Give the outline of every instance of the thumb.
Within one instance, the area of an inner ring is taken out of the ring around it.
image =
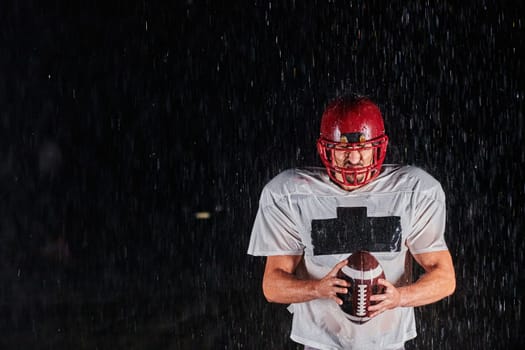
[[[330,275],[335,277],[337,274],[341,269],[342,268],[347,265],[348,261],[349,260],[345,259],[334,266],[332,270],[330,271]]]

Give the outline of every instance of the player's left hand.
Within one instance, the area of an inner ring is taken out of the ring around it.
[[[384,294],[376,294],[371,296],[369,300],[379,302],[378,304],[369,306],[367,311],[372,312],[370,316],[371,318],[376,316],[381,313],[387,310],[396,308],[396,307],[400,306],[401,296],[399,290],[391,283],[384,279],[379,279],[378,283],[386,287]]]

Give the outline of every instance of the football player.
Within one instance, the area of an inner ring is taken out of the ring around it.
[[[263,281],[263,292],[269,302],[290,304],[289,310],[293,315],[291,339],[309,349],[403,349],[405,342],[416,336],[414,307],[432,303],[452,294],[455,289],[455,274],[452,260],[444,238],[445,220],[445,195],[439,182],[423,170],[413,166],[383,165],[388,143],[382,115],[377,105],[366,97],[352,95],[334,99],[323,112],[317,148],[324,168],[291,169],[283,172],[270,181],[263,189],[249,244],[248,254],[267,257]],[[362,324],[353,323],[339,305],[343,303],[338,294],[348,294],[349,283],[338,277],[339,270],[346,265],[348,256],[359,250],[369,251],[380,263],[387,278],[378,280],[386,292],[369,297],[376,303],[368,308],[370,319]],[[426,272],[416,280],[412,281],[412,261],[416,261]]]

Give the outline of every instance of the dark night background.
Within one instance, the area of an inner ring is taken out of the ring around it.
[[[440,1],[435,5],[418,1],[240,1],[227,3],[207,1],[139,2],[106,0],[87,2],[82,7],[69,2],[14,1],[1,4],[0,59],[0,312],[0,349],[299,349],[288,338],[291,318],[284,306],[265,303],[260,288],[264,259],[245,255],[260,192],[269,179],[288,167],[320,164],[314,149],[322,110],[329,99],[348,90],[368,94],[382,106],[391,143],[387,162],[414,164],[424,168],[441,181],[447,195],[448,214],[447,237],[457,270],[457,293],[443,301],[417,309],[419,336],[406,349],[510,349],[523,344],[524,234],[524,87],[523,82],[524,6],[522,1]],[[210,219],[197,220],[195,212],[210,211]]]

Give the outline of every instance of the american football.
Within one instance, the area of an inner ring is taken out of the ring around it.
[[[384,286],[378,284],[378,279],[385,279],[385,275],[383,269],[375,257],[367,251],[357,251],[348,258],[348,263],[339,272],[339,277],[348,281],[351,285],[348,289],[348,294],[337,294],[343,301],[341,307],[351,321],[358,324],[362,324],[370,320],[368,306],[376,303],[370,301],[371,294],[380,294],[384,293]]]

